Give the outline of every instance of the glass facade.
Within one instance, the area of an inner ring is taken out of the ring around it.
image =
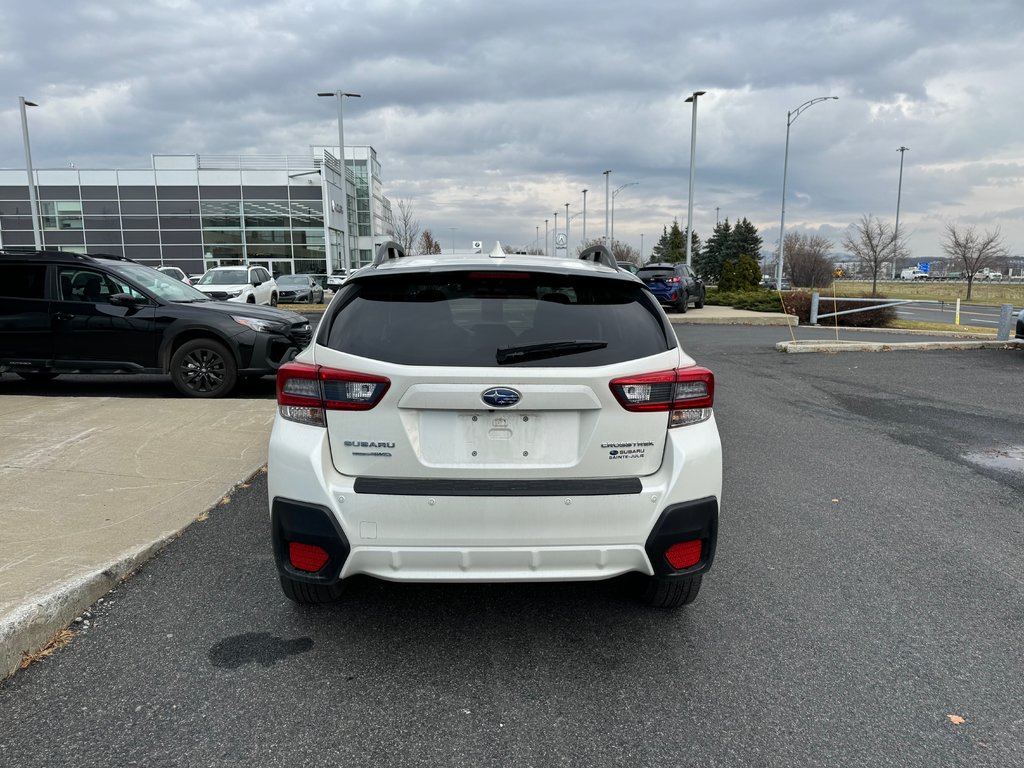
[[[330,264],[341,263],[342,228],[349,232],[353,261],[361,265],[371,262],[376,242],[390,239],[391,227],[374,227],[375,202],[370,168],[379,170],[372,148],[365,148],[374,160],[349,160],[345,192],[323,177],[322,159],[285,157],[154,156],[152,170],[36,170],[41,235],[43,248],[120,255],[151,265],[172,264],[193,275],[214,266],[255,262],[268,266],[275,275],[291,273],[328,274]],[[34,246],[31,212],[24,171],[0,170],[0,248],[32,250]],[[349,224],[345,227],[336,202],[341,194],[347,195]],[[52,177],[61,183],[47,183]]]

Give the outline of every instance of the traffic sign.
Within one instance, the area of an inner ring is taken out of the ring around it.
[[[556,249],[566,249],[567,245],[567,238],[564,233],[560,233],[556,235],[555,240]]]

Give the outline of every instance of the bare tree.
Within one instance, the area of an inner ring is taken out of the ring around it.
[[[401,198],[398,202],[398,217],[394,224],[395,232],[395,239],[402,247],[407,254],[412,255],[420,232],[420,224],[414,215],[411,201]]]
[[[999,226],[993,231],[987,230],[979,235],[974,226],[960,227],[954,223],[948,221],[945,226],[945,238],[941,246],[944,253],[961,264],[967,280],[967,290],[966,299],[970,300],[974,280],[977,273],[987,267],[991,267],[1008,256],[1008,251],[1003,245]]]
[[[422,254],[440,254],[442,250],[440,243],[434,239],[430,230],[425,229],[419,239],[418,252]]]
[[[822,235],[807,235],[796,232],[792,232],[785,235],[785,267],[793,287],[827,287],[832,284],[834,277],[834,264],[830,255],[834,243]]]
[[[842,244],[860,263],[861,271],[872,276],[872,295],[876,295],[878,278],[884,267],[905,254],[905,248],[898,240],[892,227],[872,215],[868,214],[862,216],[858,223],[851,225],[853,232],[848,231],[844,234]]]

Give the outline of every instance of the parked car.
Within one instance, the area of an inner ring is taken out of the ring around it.
[[[344,270],[337,270],[328,275],[326,283],[327,288],[336,291],[342,286],[347,278],[347,272]]]
[[[280,303],[324,303],[324,289],[309,275],[303,274],[301,275],[283,275],[275,279],[279,290],[278,299]]]
[[[408,582],[534,582],[605,579],[627,574],[640,581],[639,597],[654,606],[673,607],[693,601],[716,551],[723,454],[713,411],[714,376],[685,353],[659,304],[641,282],[620,270],[603,245],[584,251],[580,260],[505,254],[409,256],[388,243],[370,266],[351,276],[324,315],[313,343],[278,372],[278,410],[269,443],[268,483],[272,547],[284,595],[301,604],[333,601],[356,574]]]
[[[213,299],[253,304],[265,304],[276,307],[279,300],[279,291],[275,280],[263,266],[224,266],[208,270],[194,287]]]
[[[1016,331],[1015,335],[1017,339],[1024,340],[1024,308],[1018,312],[1016,322]]]
[[[787,291],[791,289],[791,283],[789,277],[783,277],[780,284],[773,275],[764,275],[760,285],[770,290],[780,290]]]
[[[164,265],[164,266],[157,267],[157,270],[191,286],[192,284],[192,280],[184,271],[177,267]]]
[[[663,306],[673,311],[685,313],[691,301],[697,309],[703,308],[705,301],[705,287],[703,281],[684,263],[652,263],[640,267],[636,274],[648,287]]]
[[[65,374],[130,373],[166,373],[183,395],[202,398],[219,397],[230,393],[239,379],[272,374],[310,342],[312,334],[309,323],[302,315],[272,308],[215,301],[195,289],[155,269],[121,257],[84,255],[64,252],[0,252],[0,372],[11,371],[30,381],[44,382]]]
[[[636,264],[631,261],[618,261],[617,264],[618,268],[628,271],[634,274],[636,274],[639,268]]]

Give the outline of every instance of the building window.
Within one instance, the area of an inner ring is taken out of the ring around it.
[[[241,206],[240,201],[209,201],[203,200],[200,204],[202,223],[203,228],[241,228]]]
[[[41,206],[42,228],[48,230],[79,230],[83,229],[82,206],[81,201],[42,201]]]
[[[245,227],[264,227],[287,228],[289,224],[289,203],[285,201],[253,201],[247,200],[243,202],[244,222]]]

